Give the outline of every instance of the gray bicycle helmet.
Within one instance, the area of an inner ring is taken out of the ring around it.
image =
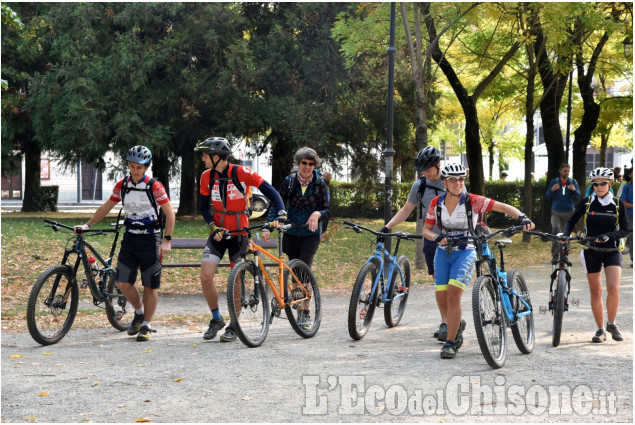
[[[231,150],[229,142],[225,138],[219,137],[211,137],[203,141],[199,141],[194,149],[195,152],[199,152],[206,153],[210,155],[217,155],[221,157],[221,158],[225,158],[231,154]]]
[[[143,165],[147,165],[151,162],[152,156],[151,151],[146,147],[141,145],[137,145],[130,149],[127,155],[126,160],[131,162],[138,163]]]
[[[599,167],[591,171],[590,175],[589,173],[589,178],[591,181],[596,178],[606,178],[610,180],[614,180],[614,175],[613,171],[609,168]]]
[[[445,166],[441,171],[441,177],[444,179],[452,177],[467,177],[467,171],[463,165],[459,164],[450,163]]]
[[[440,152],[436,147],[432,146],[427,146],[419,152],[415,160],[414,169],[415,171],[420,172],[437,165],[440,161],[441,156]]]

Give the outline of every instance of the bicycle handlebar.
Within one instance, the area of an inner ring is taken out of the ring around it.
[[[446,236],[446,240],[448,241],[448,245],[456,245],[463,244],[470,240],[477,242],[485,242],[493,238],[501,236],[511,237],[513,235],[523,230],[524,225],[519,225],[501,229],[496,231],[488,234],[478,235],[463,235],[455,237],[450,236]]]
[[[554,234],[542,232],[530,231],[526,231],[525,233],[536,236],[543,242],[553,241],[576,242],[583,244],[593,241],[596,238],[592,237],[586,237],[578,235],[572,236],[565,236],[561,234]]]
[[[343,221],[347,228],[354,230],[357,233],[362,233],[360,229],[367,231],[377,236],[386,237],[396,237],[400,239],[406,239],[410,240],[415,239],[422,239],[423,236],[419,235],[411,235],[407,233],[403,232],[387,233],[377,232],[373,230],[355,223],[347,221]]]
[[[250,233],[254,230],[265,230],[270,231],[273,229],[283,232],[291,228],[293,224],[286,224],[282,226],[278,227],[273,225],[273,223],[265,223],[265,224],[254,226],[249,227],[245,227],[233,230],[225,230],[224,233],[231,234],[238,234],[244,231]]]
[[[89,230],[75,229],[74,227],[70,226],[48,219],[44,219],[44,223],[50,224],[54,231],[59,231],[61,227],[72,231],[77,234],[84,234],[89,233],[92,235],[96,235],[106,233],[117,233],[121,230],[119,228],[113,229],[87,229]]]

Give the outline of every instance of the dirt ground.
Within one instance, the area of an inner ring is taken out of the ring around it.
[[[547,304],[549,266],[528,264],[522,271],[527,280],[535,309],[536,345],[532,354],[520,354],[508,329],[508,355],[505,367],[492,371],[481,354],[474,331],[471,307],[471,286],[463,297],[463,316],[468,322],[464,345],[454,360],[440,360],[441,343],[431,337],[439,322],[432,285],[414,285],[402,323],[391,330],[384,325],[382,311],[378,311],[366,337],[360,341],[351,341],[346,324],[350,291],[322,291],[324,313],[320,330],[314,338],[306,340],[296,335],[284,317],[275,319],[263,346],[251,350],[238,341],[234,343],[202,342],[205,324],[189,328],[159,328],[151,342],[141,343],[109,327],[104,315],[104,328],[89,330],[72,329],[60,343],[46,347],[37,345],[26,332],[2,335],[1,346],[2,373],[1,418],[3,422],[405,422],[633,422],[633,268],[623,268],[618,322],[626,341],[595,344],[589,342],[596,329],[590,309],[588,285],[578,263],[574,265],[572,297],[579,298],[580,304],[565,312],[561,346],[551,347],[552,315],[538,314],[538,306]],[[179,312],[207,313],[204,297],[162,295],[157,315]]]

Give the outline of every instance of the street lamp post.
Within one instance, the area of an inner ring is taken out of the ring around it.
[[[384,154],[386,163],[385,174],[385,195],[384,224],[388,223],[392,215],[392,194],[393,158],[395,154],[393,147],[393,121],[394,99],[394,59],[396,50],[395,45],[395,31],[396,9],[394,1],[391,5],[390,32],[390,39],[388,51],[389,59],[388,93],[387,106],[387,145]],[[385,248],[390,252],[390,238],[385,241]]]

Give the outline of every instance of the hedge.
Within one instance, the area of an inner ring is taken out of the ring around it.
[[[355,183],[330,182],[331,197],[330,208],[333,217],[368,218],[383,218],[384,204],[384,184],[367,185]],[[485,185],[485,196],[514,206],[522,211],[524,182],[515,181],[511,182],[503,181],[488,181]],[[544,179],[532,183],[532,190],[533,200],[531,212],[523,211],[536,223],[537,227],[542,228],[545,202],[546,183]],[[406,203],[413,182],[393,183],[393,192],[392,213],[393,215]],[[514,220],[502,214],[494,213],[488,215],[488,225],[495,227],[502,227],[513,224]],[[619,187],[619,183],[615,183],[613,189],[615,194]],[[415,220],[415,211],[409,217],[410,222]],[[466,188],[469,192],[469,182],[466,182]],[[580,188],[583,196],[585,188]]]

